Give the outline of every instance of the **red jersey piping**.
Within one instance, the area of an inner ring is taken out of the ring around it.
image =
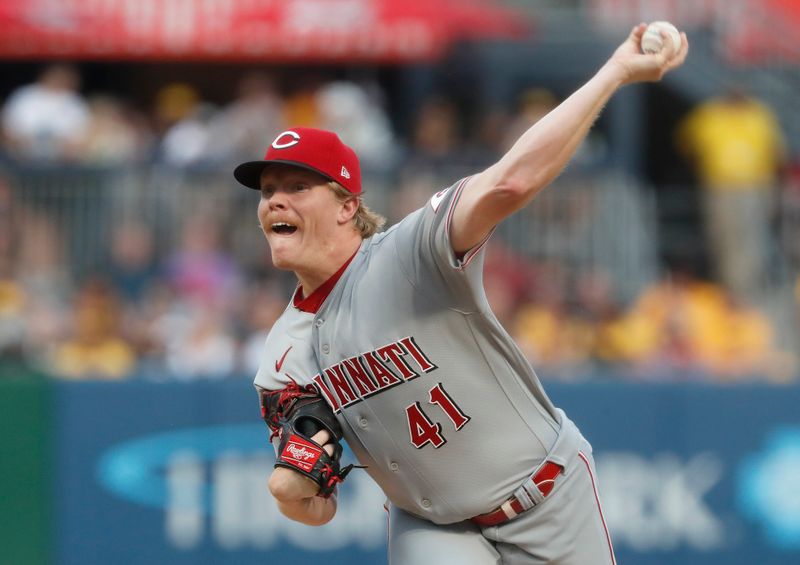
[[[335,273],[307,297],[302,298],[302,286],[299,284],[292,299],[293,306],[301,311],[308,313],[316,314],[346,269],[360,249],[360,247],[356,251],[339,269],[336,273]]]

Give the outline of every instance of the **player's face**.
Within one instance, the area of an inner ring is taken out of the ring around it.
[[[296,271],[312,270],[315,265],[325,265],[325,259],[336,246],[340,224],[337,220],[341,206],[325,178],[311,171],[296,167],[281,165],[267,166],[261,176],[261,197],[258,208],[259,221],[270,246],[273,263],[278,268]]]

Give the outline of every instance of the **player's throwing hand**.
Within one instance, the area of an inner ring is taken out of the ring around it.
[[[665,34],[664,48],[656,53],[647,54],[641,52],[641,41],[647,27],[646,23],[640,23],[632,29],[628,37],[618,48],[610,59],[608,63],[618,66],[623,73],[623,84],[658,81],[668,72],[682,65],[688,55],[689,43],[685,33],[681,33],[681,44],[677,49]]]

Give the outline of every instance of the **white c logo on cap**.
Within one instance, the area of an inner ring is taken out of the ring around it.
[[[276,149],[282,149],[290,147],[299,143],[300,135],[290,130],[282,133],[278,135],[272,143],[271,146]],[[280,142],[281,139],[285,137],[285,136],[289,136],[293,139],[284,142]]]

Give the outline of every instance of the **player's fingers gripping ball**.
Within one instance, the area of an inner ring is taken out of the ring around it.
[[[666,21],[655,21],[648,25],[641,39],[641,49],[643,53],[652,54],[661,52],[666,46],[665,40],[672,43],[672,49],[674,53],[678,52],[682,44],[681,34],[674,25]],[[667,38],[662,37],[662,31],[666,32]]]
[[[260,391],[262,416],[272,431],[270,439],[277,436],[279,441],[277,458],[275,466],[288,468],[304,475],[319,485],[318,495],[327,498],[334,492],[336,485],[344,480],[355,465],[349,465],[340,469],[340,461],[343,450],[340,441],[343,436],[341,427],[330,407],[311,385],[304,387],[292,383],[285,388],[275,391]],[[332,455],[328,453],[323,446],[311,438],[321,430],[326,430],[330,436],[329,444],[333,449]]]

